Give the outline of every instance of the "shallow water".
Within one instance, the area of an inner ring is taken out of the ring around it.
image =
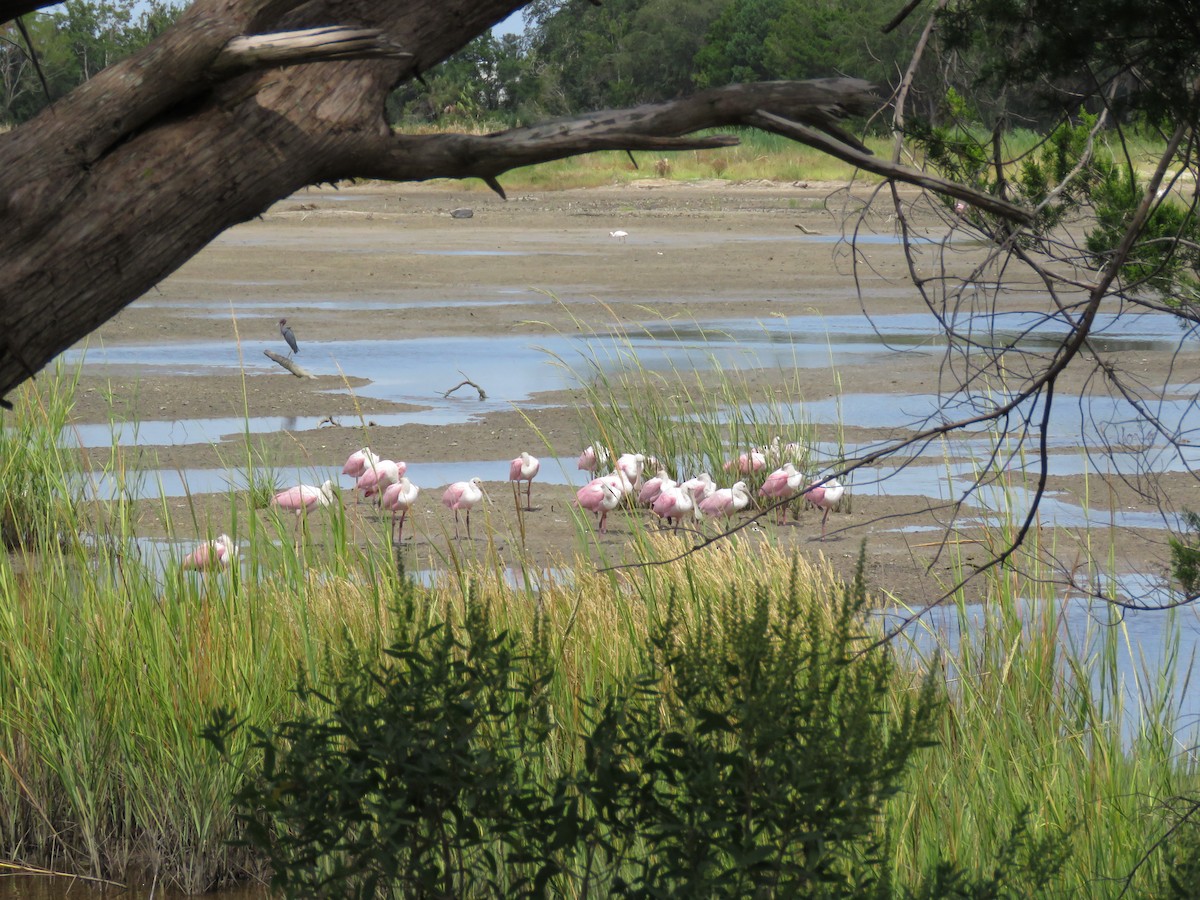
[[[369,415],[378,426],[463,424],[478,415],[514,408],[537,409],[530,399],[536,393],[570,388],[598,372],[608,374],[634,366],[660,371],[747,368],[848,366],[878,360],[899,346],[940,355],[937,320],[927,313],[866,318],[860,315],[708,321],[657,321],[624,335],[444,337],[350,341],[304,341],[298,361],[319,375],[347,374],[371,380],[358,394],[423,407],[414,411]],[[1200,467],[1200,417],[1193,383],[1171,386],[1181,397],[1145,398],[1177,445],[1147,427],[1128,400],[1104,396],[1056,399],[1045,441],[1051,450],[1112,446],[1111,453],[1052,453],[1049,473],[1062,476],[1093,472],[1135,475],[1148,469],[1180,472]],[[796,423],[915,429],[972,416],[999,403],[1001,398],[965,400],[926,394],[860,393],[784,407]],[[149,373],[195,374],[278,371],[261,353],[280,341],[222,341],[177,342],[155,345],[109,344],[88,349],[85,364],[130,367]],[[320,428],[323,416],[156,420],[118,425],[115,434],[108,424],[74,426],[65,439],[83,447],[207,444],[258,433]],[[991,448],[982,425],[966,441],[934,442],[917,450],[933,461],[892,474],[879,468],[854,474],[855,490],[926,496],[942,500],[952,498],[942,455],[987,457]],[[1168,351],[1193,338],[1168,315],[1100,316],[1095,325],[1096,342],[1111,350]],[[1039,349],[1050,345],[1068,329],[1065,320],[1026,313],[955,319],[953,327],[995,343],[1025,342]],[[146,483],[152,497],[160,482],[169,496],[226,490],[239,471],[192,471],[187,473],[151,472]],[[428,485],[478,476],[488,481],[505,480],[508,460],[428,465],[429,474],[413,480]],[[1061,525],[1110,524],[1110,514],[1084,510],[1069,497],[1051,495],[1042,500],[1043,521]],[[1030,491],[1019,485],[1006,493],[985,487],[978,496],[987,508],[1021,516],[1029,507]],[[461,380],[460,369],[488,388],[488,400],[478,401],[465,392],[446,399],[430,388],[448,388]],[[1009,469],[1030,468],[1037,435],[1032,434],[1021,449],[1011,441],[1003,462]],[[1118,523],[1162,528],[1158,513],[1123,509],[1115,514]],[[570,465],[543,468],[543,482],[577,485],[579,477]],[[956,460],[950,469],[955,491],[966,489],[972,465]],[[1019,412],[1031,421],[1041,421],[1040,402],[1028,402]],[[757,418],[768,411],[751,405],[742,411]],[[110,495],[113,487],[101,479],[99,495]],[[80,361],[82,350],[68,352],[68,362]]]
[[[1127,743],[1136,734],[1140,721],[1140,701],[1150,699],[1149,693],[1165,661],[1177,652],[1176,682],[1166,694],[1176,714],[1176,735],[1180,751],[1195,747],[1195,737],[1200,726],[1200,693],[1187,689],[1187,672],[1193,667],[1200,652],[1200,610],[1188,606],[1172,612],[1164,610],[1119,610],[1106,603],[1077,597],[1056,603],[1059,641],[1080,659],[1096,660],[1098,664],[1090,666],[1093,690],[1100,689],[1099,661],[1106,638],[1116,639],[1116,672],[1125,709],[1121,730]],[[976,641],[987,617],[996,615],[995,611],[982,606],[966,607],[961,613],[955,606],[940,606],[927,610],[918,621],[909,625],[893,646],[926,658],[941,647],[949,679],[957,675],[952,659],[960,649],[964,626]],[[1152,579],[1127,575],[1122,591],[1140,599],[1143,606],[1167,600],[1165,589]],[[1026,630],[1039,620],[1044,606],[1038,602],[1022,601],[1017,611]],[[910,612],[898,608],[878,612],[886,627],[896,627]]]
[[[170,498],[244,490],[248,484],[245,467],[225,468],[143,469],[128,473],[124,482],[104,472],[92,472],[85,478],[84,495],[86,499],[108,501],[123,495],[126,499]],[[409,464],[405,475],[425,491],[432,491],[458,481],[479,477],[486,482],[504,482],[508,480],[510,460],[480,460],[460,462],[417,462]],[[341,474],[341,465],[292,467],[281,466],[258,470],[259,477],[269,477],[280,490],[301,483],[319,485],[328,479],[345,491],[352,489],[355,480]],[[542,457],[540,471],[533,488],[535,496],[540,484],[563,485],[582,485],[590,475],[576,470],[576,457]]]

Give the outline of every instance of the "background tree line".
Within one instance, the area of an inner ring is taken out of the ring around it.
[[[920,23],[907,24],[886,35],[881,30],[898,9],[895,0],[697,0],[683,5],[670,0],[608,0],[599,8],[584,0],[534,0],[526,9],[524,34],[484,34],[425,76],[426,85],[406,84],[391,97],[390,113],[395,121],[434,120],[443,117],[499,119],[517,124],[586,110],[674,99],[703,88],[743,81],[810,78],[852,74],[886,87],[900,79],[899,61],[907,58]],[[25,16],[24,25],[39,59],[45,87],[32,63],[26,38],[14,22],[0,27],[0,127],[23,123],[44,107],[113,62],[143,46],[172,23],[184,6],[175,0],[70,0],[52,11]],[[917,77],[916,92],[930,118],[938,118],[941,74],[930,66]]]

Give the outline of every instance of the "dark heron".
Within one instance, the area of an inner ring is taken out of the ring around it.
[[[281,334],[293,353],[297,353],[299,348],[294,334],[292,330],[287,324],[287,319],[279,319],[279,329]]]

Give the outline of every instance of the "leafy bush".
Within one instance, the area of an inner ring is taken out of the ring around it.
[[[817,616],[798,597],[795,570],[787,591],[729,589],[720,597],[695,597],[703,616],[682,616],[676,600],[645,640],[642,672],[590,704],[589,724],[560,755],[550,685],[555,673],[541,623],[526,640],[495,630],[486,608],[473,597],[461,624],[448,618],[431,624],[411,584],[400,601],[399,630],[384,662],[358,662],[325,694],[300,686],[310,713],[271,730],[253,730],[261,760],[236,798],[249,842],[268,856],[276,886],[288,896],[421,897],[578,895],[743,897],[752,896],[891,896],[889,849],[879,814],[911,756],[926,744],[937,701],[931,678],[893,713],[887,712],[895,674],[887,649],[862,651],[865,594],[860,576],[836,604],[833,617]],[[1003,884],[1010,868],[1054,869],[1056,856],[1016,851],[1032,845],[1015,831],[1012,850],[986,884]],[[941,887],[983,897],[984,886],[950,866],[939,866],[916,897]],[[219,750],[237,728],[232,713],[221,712],[207,731]]]

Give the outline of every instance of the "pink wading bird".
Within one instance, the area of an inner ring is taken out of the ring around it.
[[[402,477],[397,483],[390,485],[383,491],[381,503],[383,509],[392,511],[392,529],[395,533],[393,537],[394,543],[401,543],[403,525],[408,512],[416,502],[421,489],[406,477]],[[397,521],[397,513],[400,513],[398,530],[396,526]]]
[[[609,458],[609,452],[602,446],[590,445],[582,451],[577,461],[577,469],[594,473],[598,467],[607,465]]]
[[[540,469],[540,461],[525,450],[520,455],[511,461],[510,465],[509,480],[513,483],[515,501],[519,506],[520,481],[528,481],[526,497],[526,511],[532,511],[531,500],[532,481]]]
[[[306,516],[307,512],[319,506],[328,507],[334,503],[336,496],[332,480],[326,480],[320,488],[306,484],[302,484],[279,493],[272,499],[272,504],[282,509],[293,510],[297,513],[297,530],[302,516]]]
[[[659,517],[667,520],[668,525],[674,524],[673,531],[677,533],[682,519],[686,516],[694,516],[695,508],[695,500],[692,491],[687,488],[688,481],[679,485],[664,487],[652,505],[652,511]]]
[[[606,533],[606,521],[608,513],[614,509],[620,504],[623,494],[618,482],[611,475],[595,479],[577,491],[577,502],[580,507],[598,514],[599,518],[599,530],[602,534]]]
[[[739,481],[730,488],[718,490],[698,503],[697,509],[699,516],[712,518],[719,517],[730,517],[745,508],[750,503],[750,498],[745,481]]]
[[[633,454],[627,453],[621,455],[617,461],[617,470],[623,473],[631,484],[640,487],[640,480],[644,469],[646,458],[644,454],[638,453]]]
[[[778,501],[789,501],[781,503],[778,509],[777,524],[785,524],[787,510],[790,505],[790,500],[800,494],[806,478],[789,462],[769,475],[759,492],[760,496],[766,497]]]
[[[724,471],[736,470],[740,474],[751,474],[762,470],[766,465],[766,458],[763,452],[756,447],[747,452],[741,453],[737,459],[727,461],[724,465]]]
[[[368,447],[364,447],[350,454],[343,467],[342,474],[358,480],[368,469],[381,461],[379,456]],[[360,498],[356,492],[356,504]]]
[[[448,509],[452,509],[455,514],[456,539],[459,539],[458,523],[459,519],[459,510],[466,510],[466,526],[469,540],[471,538],[470,525],[470,512],[473,507],[483,500],[482,480],[476,476],[469,481],[462,481],[451,484],[443,494],[442,502]]]
[[[660,468],[655,477],[651,478],[644,483],[638,495],[638,501],[650,507],[665,488],[676,486],[676,482],[671,478],[665,469]]]
[[[823,511],[821,541],[825,541],[826,531],[826,522],[830,509],[838,504],[844,493],[844,487],[834,478],[829,478],[823,485],[811,486],[804,492],[804,499]]]
[[[222,534],[216,538],[202,543],[182,560],[180,567],[185,570],[197,570],[201,571],[228,568],[237,555],[236,547],[228,535]]]
[[[367,466],[363,474],[357,479],[356,488],[363,491],[363,496],[367,498],[381,494],[389,486],[397,483],[407,470],[407,463],[389,460],[380,460]]]
[[[716,485],[709,474],[705,472],[693,478],[683,482],[679,486],[690,494],[696,503],[710,496],[717,490]]]

